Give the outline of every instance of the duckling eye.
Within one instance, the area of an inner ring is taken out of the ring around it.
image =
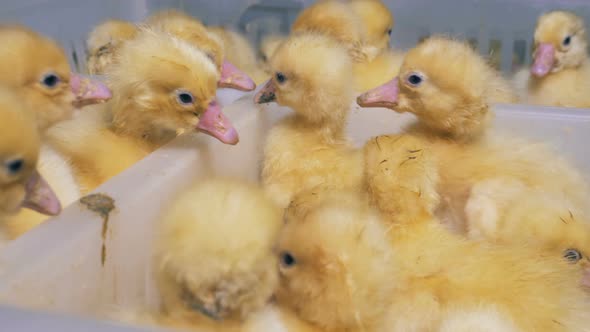
[[[417,87],[423,83],[424,79],[421,75],[414,73],[412,74],[410,74],[407,78],[407,82],[411,85],[415,87]]]
[[[571,36],[567,36],[563,41],[563,45],[565,46],[569,46],[571,43]]]
[[[574,249],[568,249],[564,251],[563,257],[567,259],[566,260],[572,263],[574,263],[582,259],[583,256],[582,255],[578,250]]]
[[[192,94],[186,91],[178,91],[177,94],[177,101],[182,105],[192,105],[194,101]]]
[[[280,257],[281,265],[285,268],[290,268],[297,264],[296,260],[292,254],[288,252],[283,252]]]
[[[390,37],[392,34],[392,29],[391,28],[387,30],[387,33]]]
[[[22,159],[15,159],[8,161],[5,163],[5,167],[7,170],[9,174],[14,175],[20,172],[24,167],[24,160]]]
[[[282,84],[283,83],[287,80],[286,76],[282,73],[281,72],[277,72],[275,75],[276,79],[278,82],[278,83]]]
[[[44,75],[41,81],[42,84],[49,88],[53,88],[57,86],[60,81],[60,79],[56,74],[52,73],[47,73],[49,74]]]

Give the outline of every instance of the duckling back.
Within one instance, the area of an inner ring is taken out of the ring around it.
[[[116,54],[122,43],[134,37],[137,31],[136,26],[132,23],[119,20],[108,20],[96,26],[89,34],[86,42],[89,53],[87,60],[87,69],[90,74],[103,74],[106,68],[116,60]]]
[[[233,179],[215,178],[198,182],[179,195],[164,215],[157,233],[155,258],[156,276],[166,312],[179,317],[208,317],[243,318],[264,306],[274,291],[277,282],[276,261],[272,248],[282,222],[281,211],[266,197],[261,189],[250,183]]]

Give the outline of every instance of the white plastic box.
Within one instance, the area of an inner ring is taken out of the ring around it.
[[[194,181],[217,174],[236,176],[254,180],[258,178],[261,152],[265,136],[272,124],[291,111],[274,105],[254,106],[251,93],[225,108],[240,133],[240,143],[236,146],[223,145],[210,137],[202,135],[180,137],[94,191],[114,198],[116,208],[110,215],[105,239],[101,236],[104,218],[76,203],[65,210],[62,215],[47,222],[8,245],[0,253],[0,301],[20,308],[32,308],[54,312],[91,316],[113,305],[136,308],[147,305],[155,306],[158,300],[157,293],[152,282],[150,265],[152,232],[162,210],[176,193]],[[516,105],[497,105],[495,109],[497,113],[496,130],[505,133],[550,142],[583,169],[586,174],[590,174],[590,159],[587,155],[585,143],[590,140],[590,110],[546,108],[532,108]],[[397,132],[402,125],[414,119],[408,115],[400,115],[387,109],[361,109],[355,106],[350,119],[349,134],[359,146],[372,136]],[[101,250],[104,244],[106,254],[103,265]]]

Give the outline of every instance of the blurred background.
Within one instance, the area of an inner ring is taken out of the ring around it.
[[[265,34],[272,33],[286,33],[300,10],[311,4],[313,0],[99,0],[3,0],[0,6],[0,19],[4,22],[20,22],[57,39],[68,50],[73,65],[82,68],[85,57],[84,41],[89,30],[95,25],[108,18],[139,21],[155,10],[166,8],[176,8],[185,10],[209,25],[230,26],[243,33],[256,45]],[[590,22],[590,0],[384,0],[393,12],[396,22],[392,37],[392,46],[400,48],[408,48],[429,35],[442,33],[467,39],[499,69],[508,72],[530,62],[531,41],[537,17],[544,11],[562,9],[574,11]]]

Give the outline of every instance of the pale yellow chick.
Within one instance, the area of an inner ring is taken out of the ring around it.
[[[63,206],[67,206],[79,198],[80,192],[67,161],[55,151],[52,145],[43,136],[47,129],[59,122],[70,118],[75,108],[107,100],[112,96],[109,90],[103,83],[93,81],[71,72],[65,53],[54,41],[22,26],[14,25],[0,26],[0,41],[11,46],[0,50],[0,83],[8,85],[21,94],[21,98],[34,112],[42,138],[38,166],[38,170],[55,191]],[[48,218],[47,216],[32,210],[22,210],[17,214],[4,219],[4,234],[7,238],[12,239],[29,230]]]
[[[352,147],[345,135],[345,130],[351,102],[354,98],[351,85],[352,77],[350,70],[351,62],[346,50],[335,40],[320,34],[303,33],[289,38],[280,46],[271,59],[270,64],[274,72],[273,77],[255,97],[255,102],[260,103],[276,102],[280,105],[290,107],[294,113],[281,121],[269,132],[265,143],[262,176],[262,182],[269,195],[280,207],[285,208],[297,193],[321,186],[337,189],[358,187],[362,181],[362,155]]]
[[[118,60],[115,65],[109,67],[108,76],[114,92],[113,101],[100,108],[85,112],[71,121],[57,125],[49,133],[51,141],[58,147],[59,151],[70,159],[83,193],[87,193],[141,159],[182,132],[204,132],[227,144],[237,144],[239,139],[236,131],[222,112],[215,96],[219,75],[214,64],[203,52],[187,42],[168,33],[154,29],[145,28],[133,39],[124,44],[120,50]]]
[[[0,242],[8,239],[5,233],[6,222],[23,208],[29,208],[45,215],[58,215],[61,211],[61,204],[53,191],[37,170],[37,165],[41,143],[40,137],[35,120],[35,114],[23,101],[19,91],[1,85],[0,90],[0,229]]]
[[[116,59],[116,55],[121,46],[124,42],[134,38],[137,32],[137,27],[134,23],[114,19],[110,19],[96,26],[89,34],[86,41],[86,46],[88,51],[87,60],[87,69],[89,73],[95,75],[104,74],[106,67],[112,64]]]
[[[198,182],[178,197],[164,216],[157,232],[155,261],[157,281],[165,310],[171,315],[215,323],[209,318],[218,319],[242,320],[253,312],[262,308],[270,298],[278,281],[276,271],[276,258],[273,254],[274,241],[282,224],[282,212],[265,196],[263,191],[254,185],[235,180],[223,179],[213,179]]]
[[[588,296],[579,285],[580,275],[577,270],[557,257],[547,256],[523,247],[495,247],[465,240],[448,232],[434,219],[424,212],[416,214],[412,219],[397,220],[393,223],[354,197],[344,199],[340,193],[300,219],[288,219],[279,239],[280,281],[277,303],[293,308],[301,318],[329,331],[389,331],[584,331],[588,326],[590,318],[587,314],[590,304]]]
[[[366,31],[366,36],[363,51],[367,56],[367,60],[354,63],[353,70],[355,77],[355,87],[356,91],[361,92],[377,87],[387,82],[393,77],[397,76],[404,58],[404,53],[390,49],[389,44],[394,25],[394,19],[392,13],[381,0],[351,0],[350,5],[353,11],[359,16]]]
[[[354,13],[359,16],[365,29],[366,33],[364,42],[365,46],[364,51],[369,55],[369,59],[371,59],[382,51],[389,49],[390,37],[391,37],[394,25],[394,18],[391,12],[381,0],[350,0],[349,3]]]
[[[303,10],[296,19],[293,24],[291,29],[292,33],[299,33],[304,32],[327,35],[346,46],[351,57],[355,62],[367,60],[368,56],[363,49],[367,34],[361,18],[352,8],[348,3],[337,0],[326,0],[319,1]]]
[[[539,17],[534,36],[533,64],[529,70],[522,70],[515,75],[514,82],[521,95],[522,102],[539,105],[586,108],[590,108],[590,64],[587,53],[587,37],[583,19],[571,12],[559,11],[553,11]]]
[[[75,108],[87,104],[107,100],[111,97],[109,89],[98,82],[89,80],[77,74],[71,72],[65,53],[54,41],[41,35],[26,27],[18,25],[0,25],[0,41],[5,45],[11,45],[0,49],[0,82],[17,90],[22,93],[23,99],[36,114],[39,129],[43,131],[60,121],[70,118]]]
[[[420,196],[421,202],[449,228],[472,239],[501,244],[520,244],[525,243],[538,250],[561,258],[570,249],[580,252],[581,257],[573,261],[583,267],[587,266],[590,235],[587,204],[588,190],[585,180],[569,163],[544,147],[512,139],[495,146],[468,146],[433,144],[418,136],[405,135],[378,136],[365,146],[367,181],[386,173],[391,175],[390,181],[375,182],[370,191],[372,194],[389,195],[388,206],[380,206],[386,213],[394,215],[404,214],[411,203],[406,200],[404,192],[408,190]],[[390,171],[401,164],[416,160],[420,160],[414,168],[404,168],[404,173]],[[391,181],[400,184],[402,192],[393,192],[390,186]],[[516,144],[509,149],[504,148],[505,144]]]
[[[489,107],[491,103],[514,102],[516,98],[508,82],[466,43],[442,37],[430,37],[408,52],[401,68],[399,76],[387,83],[360,96],[357,100],[361,106],[387,107],[401,113],[408,112],[417,115],[419,131],[461,142],[465,142],[480,138],[485,132],[493,119],[493,114]]]
[[[393,16],[387,7],[380,0],[354,0],[348,1],[328,0],[318,2],[302,11],[294,23],[292,29],[293,33],[308,32],[324,34],[340,42],[347,47],[353,61],[354,87],[357,92],[362,92],[385,83],[398,73],[403,58],[403,54],[389,49],[389,41],[393,26]]]
[[[534,247],[550,251],[557,255],[562,255],[568,262],[579,265],[583,268],[590,268],[590,226],[587,209],[576,206],[568,196],[562,193],[545,190],[532,190],[522,182],[512,179],[498,178],[477,182],[472,188],[470,197],[465,206],[466,218],[472,222],[468,228],[468,235],[470,239],[483,240],[505,245],[527,243]]]
[[[278,35],[270,35],[263,38],[260,45],[260,54],[262,66],[265,71],[270,77],[272,74],[272,69],[269,63],[270,59],[276,50],[280,45],[286,38],[286,36]]]
[[[179,328],[198,331],[243,331],[247,332],[276,331],[312,331],[292,313],[271,303],[271,297],[278,283],[277,257],[273,249],[279,231],[283,224],[282,211],[267,198],[263,190],[257,186],[241,180],[226,178],[213,178],[198,182],[178,195],[172,204],[165,212],[156,232],[154,262],[156,279],[161,299],[161,313],[144,312],[137,315],[117,315],[128,322]]]
[[[542,144],[535,144],[514,138],[486,137],[485,133],[493,117],[489,107],[492,102],[511,97],[507,85],[477,54],[465,45],[453,47],[457,42],[437,38],[427,40],[408,53],[400,78],[359,97],[359,104],[367,106],[384,106],[400,112],[411,112],[417,115],[418,123],[407,130],[408,135],[395,135],[376,137],[365,146],[367,167],[378,165],[384,169],[391,169],[399,162],[421,158],[422,164],[411,173],[392,180],[405,183],[405,187],[421,195],[424,204],[450,228],[474,238],[481,238],[500,243],[519,243],[527,241],[540,249],[556,250],[555,255],[562,256],[564,251],[571,248],[586,252],[586,246],[589,190],[582,174],[563,158]],[[391,193],[389,213],[398,213],[408,204],[395,193]],[[574,219],[574,223],[563,222],[561,218]],[[391,155],[404,154],[397,161]],[[384,182],[384,195],[390,187]],[[373,176],[368,170],[369,179]]]

